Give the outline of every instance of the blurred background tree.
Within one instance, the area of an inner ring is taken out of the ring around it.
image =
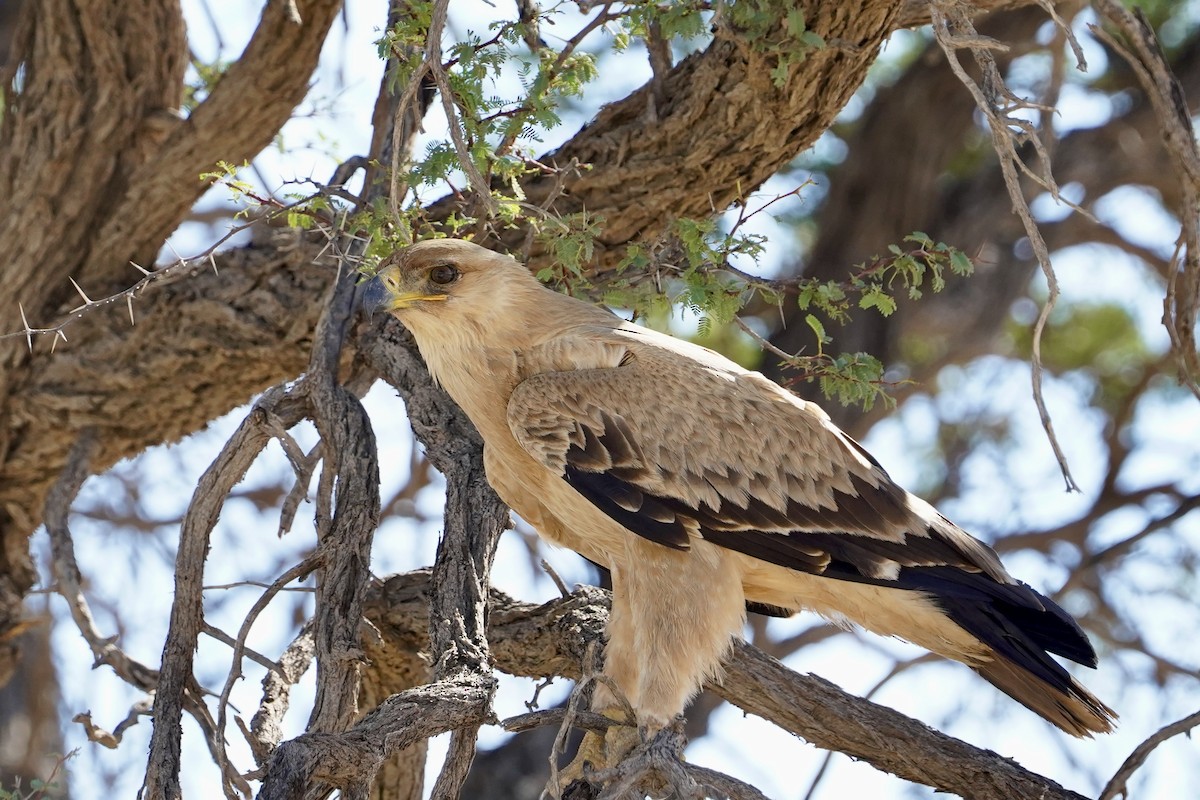
[[[4,251],[0,359],[0,790],[52,779],[54,797],[130,796],[144,780],[150,701],[167,636],[180,527],[201,474],[264,390],[308,372],[324,298],[339,264],[371,261],[414,235],[455,232],[513,252],[543,277],[714,347],[818,400],[904,484],[999,550],[1012,570],[1076,614],[1101,653],[1101,670],[1081,677],[1123,716],[1119,732],[1100,741],[1069,741],[962,670],[908,647],[803,616],[786,620],[751,616],[746,639],[761,649],[1095,797],[1138,742],[1200,707],[1200,610],[1194,581],[1200,544],[1200,412],[1195,399],[1196,177],[1163,110],[1164,90],[1177,111],[1200,90],[1200,13],[1195,3],[1141,3],[1179,88],[1141,80],[1153,64],[1124,58],[1134,44],[1111,3],[1057,2],[1058,26],[1041,3],[975,2],[965,31],[955,3],[452,3],[395,2],[9,2],[0,7],[0,251]],[[231,669],[231,647],[264,587],[314,552],[322,531],[319,432],[306,422],[267,448],[226,502],[204,569],[204,617],[183,744],[182,787],[194,795],[253,791],[262,747],[299,734],[319,692],[301,632],[318,611],[311,577],[277,594],[244,640],[255,656]],[[396,392],[425,409],[428,377],[385,369],[411,343],[358,324],[347,337],[342,374],[365,399],[380,448],[383,511],[370,568],[379,578],[433,563],[448,490],[435,462],[449,440],[415,442]],[[739,776],[773,797],[931,794],[841,755],[814,749],[704,693],[687,715],[692,760]],[[1008,90],[1029,102],[1007,110],[1040,138],[1060,191],[1036,179],[1043,167],[1030,136],[1016,135],[1017,154],[1033,169],[1019,184],[1052,259],[1056,301],[1039,338],[1034,331],[1052,289],[1006,185],[986,116],[946,58],[948,46],[995,105],[1007,101],[965,44],[992,56]],[[373,582],[365,603],[378,635],[364,638],[362,707],[430,678],[426,644],[387,622],[415,584]],[[545,785],[554,728],[514,735],[486,727],[462,797],[536,798]],[[526,602],[559,595],[538,561],[545,556],[568,585],[604,579],[570,553],[549,553],[521,523],[501,541],[492,583]],[[1200,778],[1194,743],[1172,738],[1130,782],[1131,796],[1171,796]],[[231,719],[254,715],[264,674],[295,685],[281,731],[244,735]],[[569,684],[504,678],[494,704],[499,717],[563,701]],[[379,798],[427,795],[423,745],[386,764],[373,790]],[[1043,398],[1077,491],[1068,494],[1031,391],[1032,364],[1041,363]],[[471,434],[446,415],[439,425],[470,448]],[[92,474],[71,506],[69,471]]]

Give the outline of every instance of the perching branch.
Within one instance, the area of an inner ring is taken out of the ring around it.
[[[900,713],[849,694],[817,676],[797,674],[754,647],[739,642],[725,662],[725,675],[721,683],[707,687],[732,703],[821,748],[836,750],[903,778],[976,800],[1085,800],[1082,796],[1023,768],[1011,760],[940,733]],[[594,587],[581,587],[567,597],[536,606],[493,592],[488,637],[498,668],[513,675],[540,678],[557,675],[578,679],[590,643],[602,643],[608,608],[608,593]],[[421,587],[429,585],[428,572],[416,572],[392,577],[374,592],[368,608],[375,625],[393,632],[416,633],[425,623],[427,612]]]
[[[500,533],[509,526],[508,511],[486,482],[478,435],[463,413],[442,390],[433,385],[427,369],[414,352],[408,332],[392,319],[386,326],[369,326],[358,341],[365,360],[402,394],[415,435],[424,446],[429,460],[448,479],[445,526],[434,569],[430,636],[435,682],[476,682],[486,689],[488,698],[479,720],[490,714],[490,697],[495,688],[486,628],[488,615],[489,573]],[[472,730],[459,729],[452,741],[450,756],[434,790],[434,797],[456,797],[467,772],[478,722]]]

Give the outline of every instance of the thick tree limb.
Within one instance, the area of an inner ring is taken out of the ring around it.
[[[362,720],[343,733],[320,733],[306,734],[281,744],[274,752],[259,800],[281,800],[303,796],[311,784],[318,783],[341,789],[345,797],[361,798],[383,761],[400,750],[441,733],[483,723],[487,720],[492,690],[491,680],[460,673],[455,677],[422,686],[391,696]]]
[[[612,268],[624,254],[625,243],[653,239],[671,218],[706,216],[761,184],[823,133],[863,81],[884,40],[895,29],[899,4],[860,0],[832,4],[811,0],[798,4],[808,28],[830,44],[810,51],[781,88],[774,87],[769,74],[774,61],[725,23],[718,28],[714,42],[627,97],[607,106],[565,145],[542,159],[544,163],[563,165],[576,161],[596,168],[567,183],[565,195],[553,204],[560,214],[583,211],[606,220],[597,244],[596,269]],[[530,203],[539,204],[555,188],[555,176],[542,176],[522,184]],[[504,244],[514,252],[521,248],[523,232],[515,231],[503,235]],[[434,213],[449,213],[450,198],[435,205]],[[667,100],[660,108],[653,100],[657,91]]]
[[[296,0],[292,3],[270,2],[263,5],[263,14],[245,51],[233,62],[205,100],[186,119],[173,127],[159,148],[128,179],[133,190],[112,206],[110,219],[93,244],[85,278],[94,271],[103,276],[120,275],[127,260],[152,261],[157,250],[207,188],[198,176],[214,168],[220,159],[236,165],[255,156],[271,142],[306,94],[329,28],[342,6],[341,0]],[[299,15],[299,25],[288,9],[290,5]]]
[[[305,94],[328,28],[341,0],[296,0],[303,21],[299,26],[282,3],[266,3],[263,19],[245,52],[210,95],[185,122],[178,117],[187,49],[179,0],[54,2],[23,3],[10,63],[0,66],[6,92],[0,142],[0,247],[7,255],[0,319],[9,328],[21,308],[37,322],[65,306],[75,294],[67,278],[74,277],[97,297],[128,285],[129,260],[148,263],[206,188],[198,176],[223,159],[235,164],[254,157],[273,138]],[[37,523],[48,478],[43,474],[32,494],[18,501],[6,496],[5,487],[24,482],[12,462],[47,443],[30,430],[13,388],[25,388],[40,366],[24,352],[25,342],[0,339],[0,681],[8,679],[13,652],[3,633],[17,624],[33,575],[24,542]],[[45,474],[57,475],[80,428],[74,425],[54,448],[59,451]],[[197,415],[178,434],[158,429],[135,451],[197,429],[204,421]],[[144,363],[129,361],[124,391],[145,380]],[[247,401],[250,393],[222,397],[217,415]],[[24,74],[20,92],[6,91],[18,58]],[[270,379],[257,381],[259,390],[286,376],[273,366]],[[110,465],[104,447],[97,457],[98,470]],[[189,347],[178,338],[169,348],[179,355]],[[296,352],[273,355],[276,360],[294,360]],[[175,324],[173,337],[188,329]],[[111,361],[98,374],[111,371]]]
[[[129,178],[177,121],[187,56],[185,32],[178,0],[135,0],[128,2],[50,0],[24,4],[12,55],[20,59],[24,74],[20,92],[8,92],[0,135],[5,156],[0,159],[0,242],[9,259],[5,271],[7,292],[0,301],[0,318],[10,318],[20,303],[37,317],[57,292],[60,301],[66,298],[68,274],[81,279],[80,266],[98,230],[108,224],[111,201],[130,191]],[[0,342],[3,363],[11,367],[17,342]],[[0,374],[0,404],[7,393],[7,370]],[[47,281],[46,264],[61,270]],[[0,65],[8,78],[18,64]],[[126,261],[105,264],[111,272]]]

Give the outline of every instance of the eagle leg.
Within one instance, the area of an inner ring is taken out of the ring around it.
[[[738,568],[730,560],[729,551],[695,538],[688,550],[672,550],[636,536],[625,540],[625,562],[612,566],[613,602],[608,628],[604,673],[618,688],[636,711],[638,724],[649,738],[674,721],[683,711],[694,692],[706,681],[720,675],[720,663],[735,637],[741,634],[745,619],[745,598]],[[618,705],[608,685],[598,686],[592,708],[601,712]]]

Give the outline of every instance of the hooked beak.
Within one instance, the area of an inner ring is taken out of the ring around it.
[[[361,287],[359,295],[359,307],[368,318],[372,318],[375,314],[381,310],[388,299],[388,291],[381,279],[377,276],[372,278]]]
[[[360,294],[360,308],[369,318],[380,312],[390,312],[408,308],[419,302],[426,301],[443,301],[447,299],[447,295],[429,295],[416,292],[396,292],[383,281],[380,277],[376,276],[366,283],[363,287]]]

